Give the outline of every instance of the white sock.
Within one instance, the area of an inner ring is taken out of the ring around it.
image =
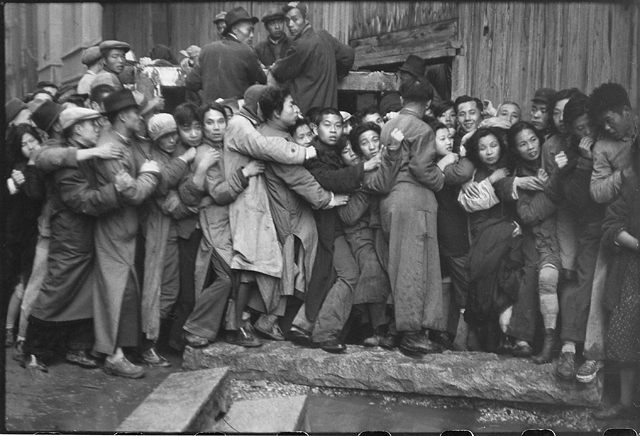
[[[566,341],[563,345],[561,351],[561,353],[569,352],[575,354],[576,350],[576,346],[575,342],[570,341]]]
[[[506,309],[500,314],[499,321],[500,327],[504,334],[505,333],[506,333],[508,325],[509,325],[512,314],[512,306],[511,306]]]

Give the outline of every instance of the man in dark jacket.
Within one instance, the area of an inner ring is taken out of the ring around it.
[[[219,98],[241,98],[248,87],[256,83],[265,84],[266,78],[257,55],[251,48],[254,32],[254,26],[258,19],[250,16],[244,8],[237,7],[227,13],[225,19],[227,26],[224,32],[225,36],[224,40],[211,43],[205,46],[200,55],[199,61],[186,78],[186,86],[188,90],[195,92],[202,90],[202,100],[209,105]]]
[[[281,82],[292,80],[292,94],[302,113],[306,113],[311,107],[338,107],[337,90],[337,79],[347,75],[354,62],[355,54],[353,48],[340,42],[326,31],[322,30],[317,31],[312,28],[308,20],[306,5],[300,2],[293,2],[282,8],[286,15],[286,24],[294,39],[292,48],[287,52],[286,56],[270,67],[270,71],[276,81]]]
[[[265,66],[270,66],[278,60],[284,57],[290,48],[293,42],[291,38],[285,34],[284,17],[284,13],[280,10],[265,15],[262,20],[266,29],[269,34],[268,38],[264,41],[260,42],[255,48],[255,50],[261,63]]]

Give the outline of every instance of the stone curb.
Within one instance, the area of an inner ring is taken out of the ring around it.
[[[219,413],[227,411],[229,402],[228,394],[229,376],[230,372],[228,366],[219,368],[170,374],[126,419],[118,428],[116,432],[157,432],[170,433],[195,432],[202,431],[212,426],[215,418]]]
[[[272,433],[302,431],[308,431],[309,427],[306,421],[306,395],[297,396],[250,400],[234,402],[228,413],[206,432],[242,433]]]
[[[553,364],[537,365],[526,359],[501,356],[489,353],[470,352],[433,354],[418,358],[410,358],[397,351],[387,351],[380,348],[368,348],[349,345],[347,352],[340,355],[330,354],[318,349],[302,348],[287,342],[266,341],[264,346],[254,349],[248,349],[220,342],[201,349],[186,348],[183,357],[183,368],[196,369],[229,366],[235,377],[258,380],[263,379],[313,386],[370,390],[385,392],[486,399],[490,400],[553,404],[572,406],[599,406],[602,395],[602,376],[589,384],[560,380],[555,376]]]

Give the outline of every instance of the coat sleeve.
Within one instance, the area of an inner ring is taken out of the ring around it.
[[[157,177],[150,173],[142,173],[135,178],[132,183],[120,193],[126,203],[133,205],[138,205],[143,203],[153,192],[157,185],[158,181]],[[115,183],[116,175],[121,171],[126,171],[121,162],[117,159],[109,159],[96,161],[96,168],[98,173],[106,180],[111,183]]]
[[[182,159],[176,157],[171,159],[168,163],[161,166],[160,178],[156,189],[155,194],[162,196],[166,195],[169,191],[169,190],[177,188],[179,184],[186,175],[188,168],[188,164]]]
[[[329,205],[332,197],[331,192],[324,189],[307,169],[298,165],[286,165],[275,163],[269,164],[274,173],[279,177],[294,191],[302,197],[316,209],[322,209]]]
[[[622,170],[614,170],[612,165],[603,151],[597,147],[594,147],[593,160],[593,171],[591,176],[590,189],[590,193],[594,201],[598,203],[606,203],[611,201],[618,193],[622,183]]]
[[[356,191],[351,195],[347,204],[336,208],[338,214],[343,223],[348,226],[352,226],[358,222],[368,210],[371,203],[371,195],[363,191]]]
[[[305,166],[323,188],[336,193],[350,193],[360,188],[364,175],[364,164],[362,163],[352,167],[346,167],[337,169],[333,169],[327,164],[320,159],[316,158],[305,163]]]
[[[524,224],[531,225],[536,224],[543,221],[555,212],[556,208],[552,201],[547,197],[544,191],[521,191],[517,203],[517,211]]]
[[[225,178],[224,171],[219,162],[208,169],[205,181],[205,186],[209,194],[217,205],[226,205],[232,203],[244,190],[248,185],[248,179],[242,173],[242,168],[240,168],[228,179]]]
[[[245,129],[236,136],[235,140],[229,141],[228,145],[225,144],[229,149],[258,159],[288,164],[300,164],[304,163],[306,156],[306,148],[280,137],[265,137],[256,130],[252,128],[250,129]],[[234,132],[227,132],[227,135],[232,135]]]
[[[386,148],[383,152],[382,164],[377,170],[364,173],[363,185],[363,189],[371,193],[380,194],[388,194],[393,186],[400,168],[402,152],[400,150],[390,153]]]
[[[270,70],[274,78],[279,82],[283,82],[294,79],[300,75],[304,68],[305,60],[301,54],[297,49],[296,46],[292,46],[287,52],[284,58],[277,61],[271,66]]]
[[[339,79],[348,75],[350,70],[354,63],[355,59],[355,53],[354,49],[350,46],[344,44],[339,41],[329,33],[325,31],[325,32],[331,40],[334,50],[336,62],[336,67],[337,75]]]
[[[416,179],[419,182],[434,192],[441,190],[444,184],[444,174],[436,164],[435,136],[432,130],[430,129],[423,134],[418,135],[414,140],[410,150],[409,163],[409,170]]]
[[[631,202],[634,189],[628,189],[626,184],[622,190],[620,195],[607,207],[605,219],[602,224],[603,235],[602,240],[603,244],[611,248],[620,249],[615,243],[617,235],[628,226],[628,220],[631,215]],[[633,178],[637,183],[637,178]]]
[[[113,183],[106,184],[97,188],[91,188],[87,180],[79,169],[63,169],[55,172],[54,178],[59,190],[63,203],[77,213],[94,216],[99,216],[119,207],[118,195]]]
[[[249,59],[249,66],[248,70],[250,74],[250,83],[255,84],[266,84],[267,80],[266,74],[262,68],[261,63],[256,52],[252,50],[248,53]]]
[[[55,146],[45,146],[34,152],[34,156],[33,157],[36,167],[47,172],[52,172],[62,168],[68,167],[77,168],[78,164],[77,159],[77,149],[70,147],[65,147]]]
[[[473,175],[474,169],[475,169],[473,164],[467,157],[461,157],[457,163],[446,166],[444,170],[444,184],[446,185],[459,186],[470,180]]]

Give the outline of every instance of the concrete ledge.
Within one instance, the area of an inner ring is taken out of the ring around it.
[[[601,378],[590,384],[562,381],[555,376],[553,364],[537,365],[526,359],[500,356],[488,353],[446,353],[429,355],[416,359],[405,356],[397,351],[387,351],[380,348],[371,349],[349,345],[347,353],[340,355],[330,354],[318,349],[301,348],[287,342],[267,342],[261,348],[249,349],[224,343],[217,343],[202,349],[186,348],[183,357],[183,368],[196,369],[229,366],[236,378],[263,379],[315,386],[345,388],[454,397],[476,398],[493,400],[583,406],[596,406],[600,403],[602,394],[602,382]]]
[[[214,369],[170,374],[118,428],[116,432],[153,432],[174,433],[203,431],[213,425],[214,418],[221,412],[226,412],[228,407],[228,394],[229,368],[223,367]]]
[[[226,416],[215,423],[212,428],[206,430],[207,432],[242,433],[272,433],[302,431],[308,431],[309,427],[306,423],[306,395],[301,396],[285,397],[240,401],[233,404]]]

